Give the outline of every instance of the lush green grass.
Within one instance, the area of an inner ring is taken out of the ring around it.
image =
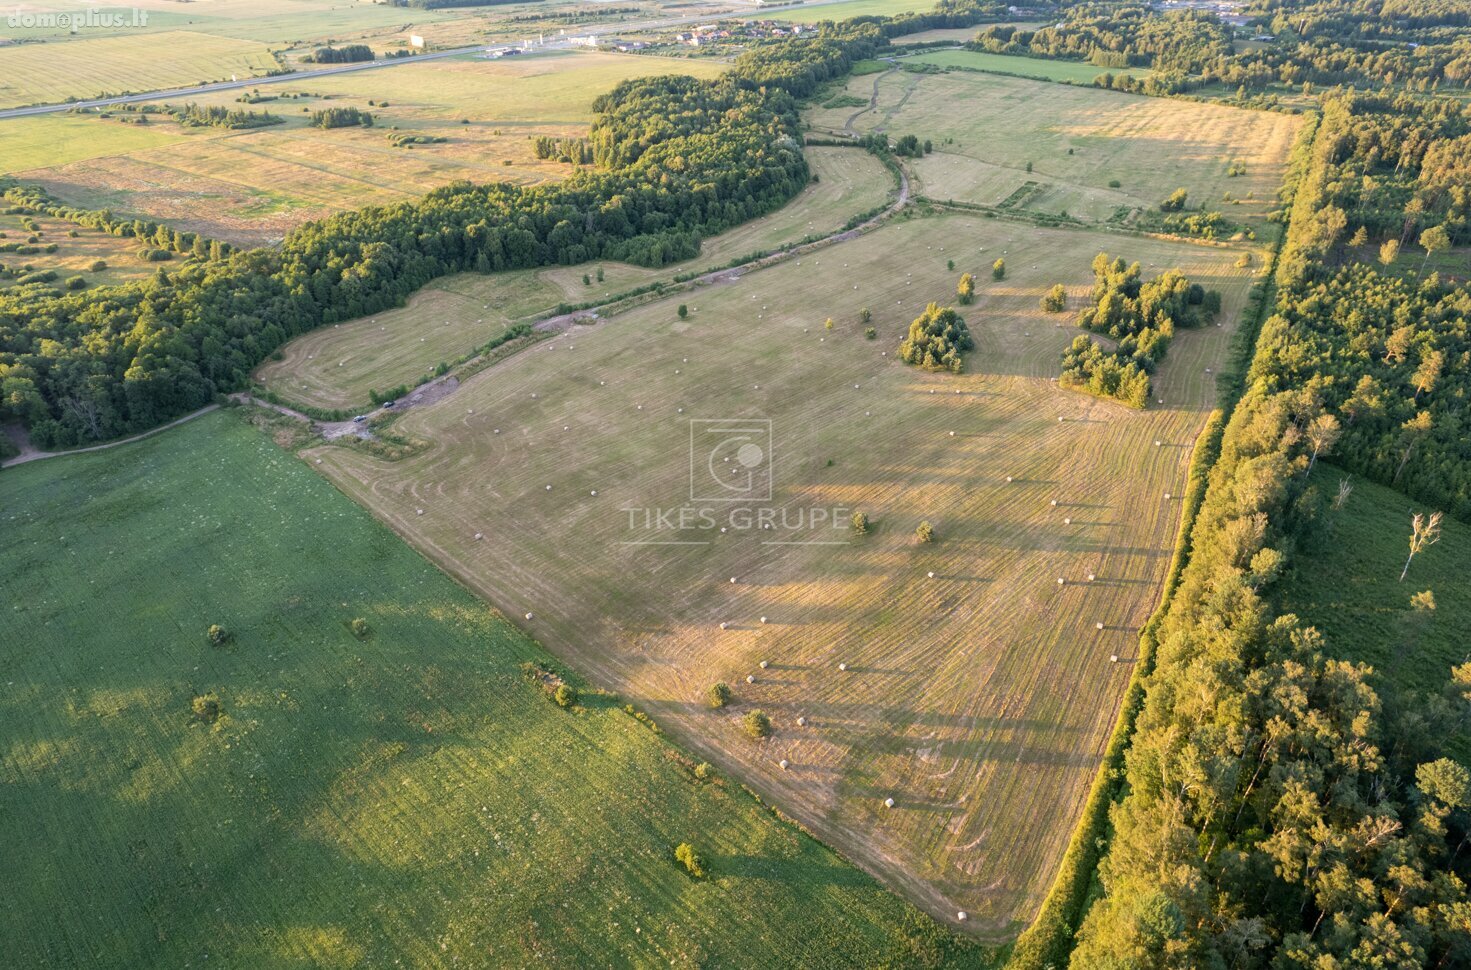
[[[548,660],[537,646],[233,413],[218,413],[134,445],[0,472],[0,586],[6,591],[0,625],[0,808],[8,888],[0,899],[0,933],[8,966],[125,967],[577,966],[908,965],[942,939],[936,926],[726,781],[696,782],[684,757],[610,699],[585,693],[583,709],[561,711],[521,674],[522,662]],[[696,882],[674,864],[673,847],[689,839],[709,860],[711,877]],[[224,715],[212,728],[191,717],[191,698],[215,692]],[[227,646],[210,646],[204,631],[217,622],[234,634]],[[360,640],[348,628],[364,617],[371,631]]]
[[[1284,606],[1320,629],[1334,654],[1367,662],[1398,684],[1419,691],[1438,692],[1448,678],[1450,668],[1471,658],[1471,645],[1465,636],[1471,628],[1471,531],[1464,523],[1448,518],[1444,522],[1442,539],[1416,557],[1403,582],[1399,578],[1407,557],[1412,513],[1436,511],[1388,488],[1355,478],[1353,492],[1342,509],[1328,512],[1307,553],[1283,583]],[[1314,482],[1325,495],[1333,496],[1346,473],[1322,462],[1314,474]],[[1434,611],[1413,610],[1409,598],[1428,589],[1435,598]]]
[[[819,4],[805,4],[757,11],[754,16],[765,19],[804,23],[811,23],[824,20],[839,21],[860,16],[888,16],[906,12],[931,10],[934,6],[933,0],[844,0],[844,2]]]
[[[1110,70],[1079,62],[1023,57],[964,50],[944,50],[930,52],[907,58],[901,63],[917,63],[1015,75],[1051,81],[1058,81],[1079,84],[1091,84],[1095,78],[1104,73],[1127,74],[1137,77],[1146,76],[1152,72],[1147,68],[1135,68]]]
[[[14,173],[54,166],[63,166],[79,161],[107,156],[121,156],[169,146],[184,140],[186,136],[175,126],[106,124],[93,117],[70,114],[48,115],[7,119],[0,126],[0,171]]]

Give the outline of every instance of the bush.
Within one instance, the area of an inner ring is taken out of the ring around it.
[[[763,710],[752,710],[745,715],[742,720],[743,726],[747,734],[754,739],[763,739],[769,737],[773,732],[771,720]]]
[[[675,850],[675,857],[694,878],[702,878],[705,874],[705,866],[704,861],[693,846],[688,843],[680,843]]]
[[[997,258],[993,264],[992,271],[993,279],[998,281],[1004,279],[1005,275],[1005,262],[1003,258]]]
[[[875,340],[877,336],[876,328],[870,326],[865,329],[864,334],[867,340]]]
[[[1044,311],[1053,313],[1065,311],[1066,306],[1066,291],[1062,283],[1057,283],[1041,298],[1040,305]]]
[[[81,276],[75,276],[68,279],[65,285],[68,290],[76,291],[87,288],[87,282],[85,278]]]
[[[926,520],[920,523],[917,528],[915,534],[917,539],[923,543],[932,543],[935,539],[935,532],[931,524]]]
[[[733,699],[733,691],[726,682],[718,682],[710,686],[707,692],[707,701],[712,708],[718,709],[726,707]]]
[[[562,708],[570,708],[576,705],[580,698],[578,691],[569,684],[563,683],[558,685],[553,694],[554,701]]]
[[[356,638],[361,639],[366,638],[370,631],[369,625],[365,619],[361,618],[356,618],[351,621],[350,626],[351,631]]]
[[[678,304],[677,313],[680,319],[683,319],[687,318],[689,311],[686,304]]]
[[[1188,191],[1183,188],[1179,188],[1172,193],[1169,197],[1160,203],[1160,207],[1161,211],[1170,212],[1178,212],[1184,210],[1188,197]]]
[[[867,534],[869,530],[869,521],[866,513],[859,511],[855,511],[852,516],[851,521],[853,531],[857,534],[862,535]]]
[[[712,773],[712,768],[708,762],[701,762],[692,770],[695,778],[703,781],[709,779]]]
[[[191,704],[191,709],[194,717],[201,722],[212,724],[217,721],[221,713],[220,703],[216,694],[212,692],[194,697]]]
[[[231,638],[231,634],[223,627],[216,624],[209,627],[207,631],[207,636],[211,644],[215,646],[221,646],[228,642]]]
[[[91,263],[89,269],[93,272],[100,272],[106,270],[108,267],[107,261],[99,259]]]

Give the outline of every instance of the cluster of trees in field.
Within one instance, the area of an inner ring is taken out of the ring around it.
[[[552,159],[563,162],[579,164],[593,164],[594,154],[592,146],[588,139],[579,137],[559,138],[548,136],[537,136],[533,141],[534,154],[539,159]]]
[[[934,370],[945,369],[957,374],[964,370],[963,354],[974,348],[974,341],[965,322],[952,307],[942,307],[933,302],[928,304],[920,316],[911,322],[907,334],[898,347],[900,359],[908,364]]]
[[[1154,280],[1144,281],[1139,263],[1126,264],[1122,258],[1110,259],[1106,253],[1098,253],[1092,264],[1095,280],[1090,304],[1080,312],[1077,323],[1080,328],[1109,337],[1116,345],[1108,351],[1087,335],[1079,335],[1064,354],[1061,386],[1118,400],[1138,409],[1147,406],[1151,393],[1151,374],[1168,349],[1177,327],[1198,327],[1210,321],[1220,309],[1220,294],[1190,282],[1178,269],[1169,269]]]
[[[374,123],[373,114],[355,107],[347,106],[326,108],[313,112],[310,117],[310,125],[317,128],[328,129],[357,126],[372,127]]]
[[[462,270],[495,271],[610,258],[654,267],[696,256],[702,238],[778,208],[804,187],[811,177],[802,153],[796,102],[885,42],[875,22],[824,27],[816,37],[754,48],[738,57],[729,72],[717,81],[674,76],[629,80],[595,101],[596,119],[589,134],[595,164],[560,183],[536,186],[451,184],[412,202],[342,214],[292,231],[278,248],[229,253],[181,233],[178,242],[194,259],[140,282],[67,294],[47,286],[16,288],[0,294],[0,420],[20,419],[40,447],[67,446],[150,428],[244,384],[251,369],[285,341],[307,330],[394,306],[435,277]]]
[[[232,130],[250,129],[282,124],[284,119],[265,111],[253,111],[245,109],[231,109],[220,106],[200,106],[190,102],[181,108],[170,109],[173,117],[186,127],[214,127]]]
[[[352,44],[341,47],[323,46],[302,57],[304,63],[330,64],[353,63],[371,61],[375,59],[375,54],[369,46],[362,44]]]

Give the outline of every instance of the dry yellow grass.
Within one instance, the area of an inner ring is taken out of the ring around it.
[[[220,37],[189,31],[174,31],[0,47],[0,108],[92,98],[106,95],[157,90],[231,78],[260,76],[279,66],[267,47],[257,42]]]
[[[393,464],[336,447],[313,451],[327,475],[450,572],[516,617],[555,653],[640,706],[854,859],[944,919],[968,910],[971,929],[998,937],[1030,917],[1052,875],[1094,771],[1134,657],[1137,630],[1153,607],[1172,543],[1190,445],[1214,397],[1209,367],[1219,367],[1249,283],[1235,250],[951,216],[900,222],[805,258],[576,330],[475,376],[439,403],[405,414],[397,430],[433,441],[427,453]],[[1159,381],[1167,406],[1136,413],[1053,385],[1073,319],[1042,314],[1036,301],[1053,282],[1066,281],[1076,304],[1091,282],[1088,263],[1100,248],[1162,268],[1174,265],[1225,294],[1227,326],[1180,335]],[[689,507],[689,418],[771,419],[776,509],[790,518],[814,508],[866,511],[875,530],[746,529],[714,512],[729,530],[652,528],[638,510]],[[966,315],[979,343],[965,376],[929,375],[896,363],[897,336],[926,300],[950,297],[959,271],[982,271],[1006,252],[1008,279],[984,284]],[[754,707],[772,715],[775,737],[753,743],[737,720]],[[704,689],[719,679],[734,685],[739,703],[719,713],[703,704]],[[920,546],[911,537],[919,520],[931,520],[941,540]],[[871,307],[880,339],[864,340],[858,312]],[[817,537],[844,545],[774,545]],[[649,540],[699,542],[680,546],[628,545]],[[692,307],[688,321],[676,318],[675,301]]]

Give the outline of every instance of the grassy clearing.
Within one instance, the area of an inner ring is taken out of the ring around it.
[[[15,269],[30,266],[33,271],[55,271],[59,277],[53,285],[61,286],[70,277],[82,276],[90,286],[122,283],[152,274],[161,266],[169,268],[174,262],[147,262],[139,256],[140,246],[136,240],[119,238],[104,232],[46,216],[29,217],[40,227],[39,245],[57,244],[56,253],[23,254],[0,252],[0,263]],[[35,234],[22,225],[23,215],[0,215],[0,233],[6,234],[0,243],[24,243]],[[92,268],[100,259],[107,267],[98,271]],[[14,285],[14,281],[0,280],[0,287]],[[74,238],[67,234],[75,230],[78,235]]]
[[[1131,221],[1182,186],[1190,191],[1189,206],[1218,209],[1234,222],[1260,226],[1274,202],[1287,152],[1300,120],[1294,116],[1144,97],[987,74],[956,72],[936,76],[893,72],[877,79],[878,106],[852,120],[857,132],[881,130],[895,136],[911,133],[933,140],[937,151],[913,164],[920,193],[939,199],[954,199],[1047,214],[1067,213],[1088,222]],[[815,125],[843,128],[854,109],[814,111]],[[847,92],[865,98],[876,90],[873,78],[850,81]],[[1230,178],[1226,172],[1233,159],[1245,162],[1247,174]],[[1222,197],[1228,192],[1242,204],[1227,204]]]
[[[368,406],[370,392],[413,383],[441,362],[453,360],[501,333],[510,323],[556,306],[566,296],[560,288],[541,279],[537,269],[489,276],[463,274],[434,282],[414,295],[405,307],[322,329],[306,335],[285,347],[279,360],[269,361],[258,369],[256,377],[286,399],[326,410]]]
[[[765,19],[803,23],[813,23],[825,20],[840,21],[859,16],[889,16],[906,12],[931,10],[934,4],[928,0],[844,0],[839,2],[796,6],[759,11],[755,16]]]
[[[260,76],[279,66],[267,47],[257,42],[215,37],[190,30],[49,43],[0,47],[0,107],[48,103],[181,86],[223,79]]]
[[[520,664],[549,660],[538,647],[234,414],[218,413],[124,449],[19,467],[0,475],[0,581],[8,593],[0,621],[1,814],[11,836],[0,931],[12,966],[411,966],[906,965],[935,952],[938,929],[865,876],[769,813],[730,781],[697,782],[686,759],[609,698],[585,693],[582,710],[561,711],[521,674]],[[711,875],[696,882],[674,863],[673,847],[688,839],[703,852]],[[224,716],[212,727],[191,717],[192,698],[214,693]],[[224,647],[210,646],[204,631],[217,622],[233,635]],[[348,626],[359,617],[370,627],[360,639]]]
[[[535,159],[531,140],[535,135],[576,136],[590,123],[592,98],[627,78],[675,72],[714,77],[725,65],[709,62],[586,53],[497,61],[458,59],[435,61],[260,89],[279,99],[251,106],[287,118],[285,125],[239,132],[182,128],[158,119],[146,128],[166,143],[157,149],[111,146],[112,139],[132,139],[137,126],[92,118],[93,146],[81,160],[13,170],[71,203],[137,214],[242,245],[273,244],[296,225],[337,212],[417,198],[436,187],[458,179],[531,183],[564,177],[571,166]],[[305,126],[310,112],[326,106],[354,106],[373,113],[377,127],[323,131]],[[29,138],[14,145],[26,161],[36,162],[35,140],[50,137],[52,119],[34,119]],[[447,139],[442,143],[403,148],[388,143],[392,129]],[[236,106],[234,91],[199,98],[199,103]]]
[[[124,25],[107,27],[100,24],[84,26],[74,35],[62,26],[11,26],[0,20],[0,36],[15,40],[69,42],[109,36],[126,36],[186,29],[217,36],[271,43],[302,42],[403,24],[409,18],[406,10],[368,2],[351,2],[329,6],[314,0],[212,0],[207,4],[183,6],[174,0],[131,0],[127,5],[105,2],[95,5],[100,13],[124,13],[128,18]],[[78,12],[77,5],[67,0],[28,0],[21,9],[26,12]],[[413,10],[411,19],[430,24],[453,15],[451,11]],[[137,9],[147,13],[147,24],[133,22],[131,11]]]
[[[917,55],[907,59],[904,63],[918,63],[969,70],[1017,75],[1049,81],[1067,82],[1077,84],[1091,84],[1096,77],[1109,71],[1086,63],[1014,56],[975,51],[956,50],[952,51],[938,51]],[[1142,77],[1152,73],[1149,68],[1114,69],[1111,73]]]
[[[872,154],[852,149],[813,147],[807,152],[817,180],[784,209],[708,240],[699,257],[684,264],[655,270],[611,262],[484,276],[464,274],[429,285],[402,308],[317,331],[289,344],[279,360],[265,363],[256,376],[285,399],[327,409],[365,406],[371,389],[382,390],[414,382],[441,362],[455,359],[500,333],[507,325],[567,303],[577,304],[600,299],[690,270],[721,265],[737,257],[839,229],[854,216],[884,203],[893,179]]]
[[[1400,686],[1429,693],[1438,692],[1447,680],[1450,668],[1469,659],[1465,631],[1471,627],[1471,589],[1464,580],[1471,570],[1471,533],[1463,522],[1446,518],[1441,540],[1416,557],[1404,582],[1398,580],[1406,558],[1412,513],[1436,511],[1388,488],[1355,478],[1353,491],[1343,509],[1328,512],[1321,533],[1313,538],[1313,554],[1284,580],[1283,603],[1326,634],[1328,647],[1340,656],[1369,663]],[[1321,462],[1312,479],[1323,494],[1333,496],[1346,472]],[[1426,612],[1411,609],[1410,596],[1428,590],[1435,596],[1435,610]]]
[[[426,453],[393,464],[339,448],[317,449],[324,473],[448,570],[513,614],[535,613],[528,629],[569,663],[649,709],[706,757],[736,773],[881,878],[944,919],[967,910],[969,929],[998,938],[1032,915],[1055,869],[1111,728],[1142,623],[1153,607],[1173,542],[1189,449],[1215,395],[1211,373],[1225,358],[1231,326],[1180,335],[1159,379],[1167,407],[1137,413],[1059,390],[1052,383],[1073,319],[1043,314],[1037,300],[1055,281],[1067,282],[1075,308],[1090,284],[1089,261],[1101,247],[1161,267],[1174,265],[1225,294],[1227,322],[1242,308],[1249,281],[1232,250],[954,215],[902,221],[807,257],[575,330],[472,378],[446,399],[400,417],[397,430],[435,443]],[[660,528],[625,510],[691,508],[690,418],[771,419],[777,467],[773,507],[788,517],[777,529]],[[927,299],[947,299],[966,269],[986,279],[965,315],[978,342],[967,376],[929,375],[895,362],[898,336]],[[838,530],[806,529],[796,518],[813,508],[866,511],[874,532],[854,539],[840,511]],[[751,742],[739,722],[754,707],[768,712],[777,727],[771,740]],[[702,697],[716,679],[735,685],[737,704],[714,712]],[[937,544],[917,546],[912,533],[924,518],[940,533]],[[879,339],[865,340],[859,312],[869,306]],[[1006,253],[1006,280],[990,283],[989,263]],[[768,545],[818,536],[847,546]],[[686,547],[626,544],[669,540],[705,543]]]

